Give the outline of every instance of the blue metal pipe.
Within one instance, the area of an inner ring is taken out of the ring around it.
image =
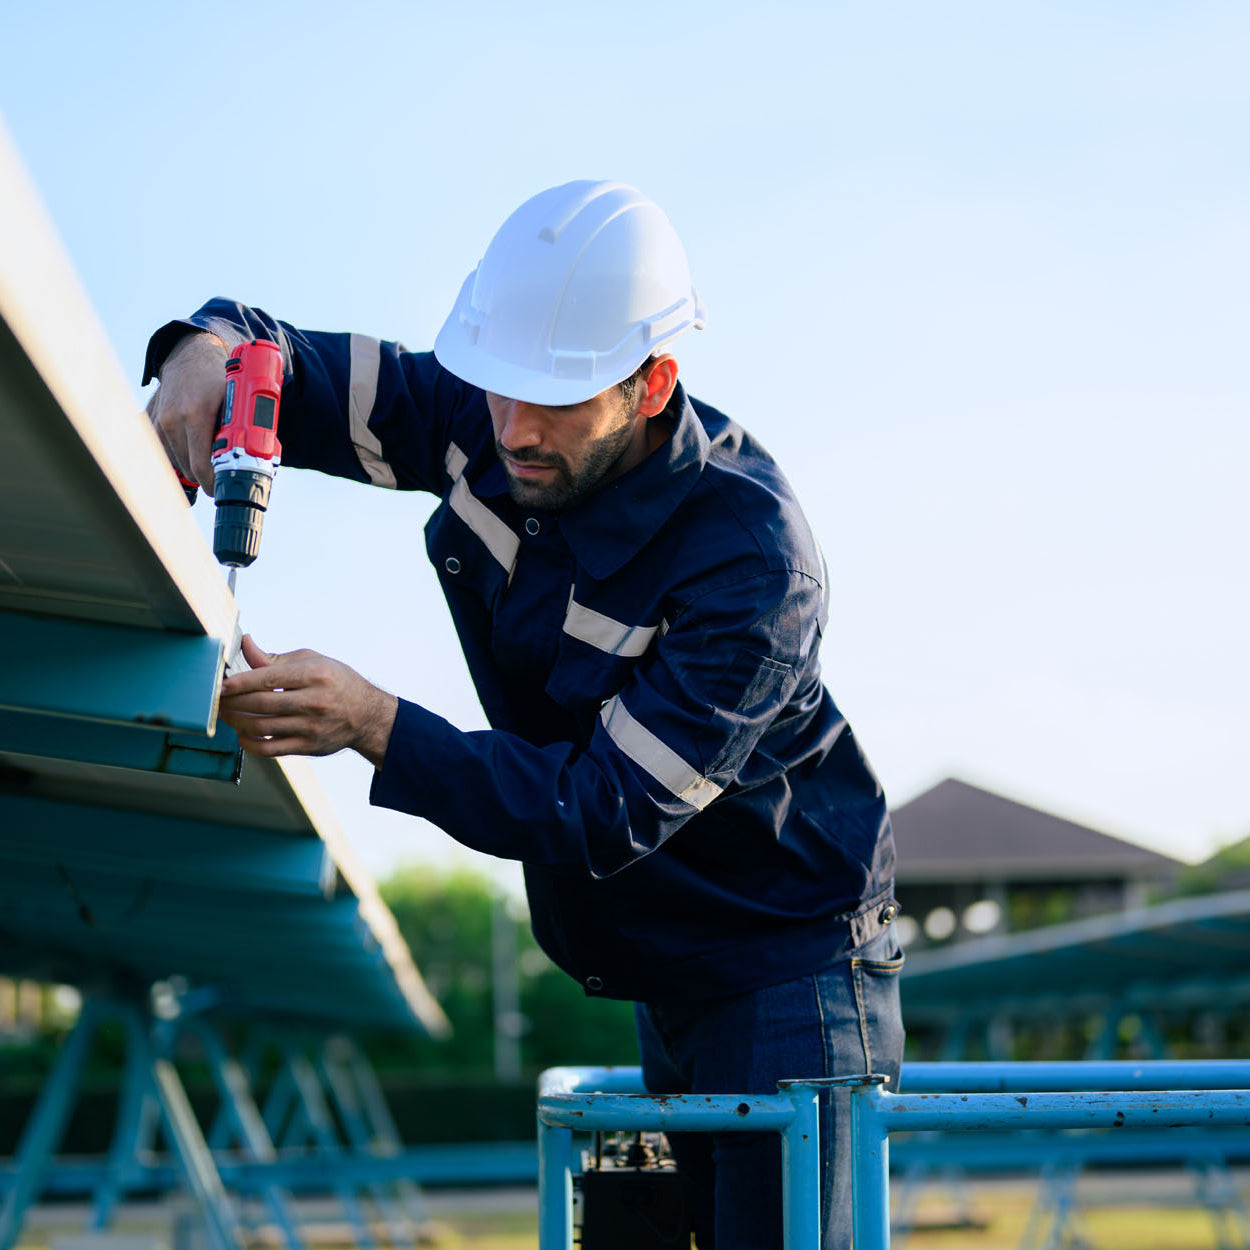
[[[984,1063],[938,1062],[905,1064],[899,1085],[904,1094],[938,1093],[1047,1092],[1114,1090],[1187,1090],[1250,1089],[1250,1061],[1139,1061],[994,1062]]]
[[[866,1077],[865,1084],[852,1090],[851,1105],[852,1176],[852,1231],[855,1250],[888,1250],[890,1233],[889,1214],[889,1146],[888,1135],[877,1111],[876,1099],[881,1093],[880,1087],[868,1084]]]
[[[217,1173],[230,1191],[261,1195],[267,1186],[275,1185],[303,1193],[328,1193],[343,1185],[362,1187],[372,1183],[405,1180],[444,1185],[535,1185],[539,1169],[534,1142],[464,1143],[409,1148],[398,1155],[381,1157],[355,1154],[319,1155],[304,1151],[282,1152],[272,1164],[242,1161],[231,1151],[214,1155]],[[47,1167],[40,1192],[60,1196],[89,1196],[108,1183],[126,1191],[143,1190],[168,1191],[178,1187],[182,1179],[178,1166],[167,1162],[138,1161],[115,1165],[109,1159],[60,1159]],[[20,1175],[14,1161],[0,1161],[0,1195],[12,1190]]]
[[[937,1168],[953,1163],[965,1169],[1003,1171],[1033,1169],[1047,1163],[1065,1161],[1125,1164],[1159,1162],[1178,1164],[1204,1157],[1217,1156],[1225,1160],[1250,1159],[1250,1135],[1239,1128],[1227,1129],[1173,1129],[1166,1133],[1135,1128],[1101,1133],[1024,1132],[1016,1133],[977,1132],[954,1143],[949,1134],[911,1136],[891,1144],[891,1162],[896,1172],[916,1164]]]
[[[904,1093],[967,1092],[1052,1092],[1123,1089],[1250,1089],[1250,1060],[1151,1061],[944,1062],[905,1063],[899,1084]],[[539,1094],[572,1093],[645,1094],[640,1068],[633,1066],[552,1068],[540,1076]]]
[[[573,1134],[571,1129],[554,1125],[545,1121],[540,1108],[538,1123],[539,1203],[539,1250],[573,1250],[572,1187]]]
[[[786,1091],[792,1106],[792,1119],[782,1132],[783,1204],[783,1225],[786,1244],[793,1246],[818,1246],[820,1239],[821,1194],[820,1187],[819,1098],[816,1089],[797,1083]]]
[[[540,1075],[538,1093],[540,1098],[548,1095],[582,1093],[623,1094],[642,1094],[647,1092],[643,1081],[640,1066],[601,1066],[597,1067],[560,1067],[548,1069]]]
[[[635,1131],[783,1131],[795,1116],[794,1106],[787,1096],[677,1095],[597,1094],[547,1095],[539,1100],[539,1119],[552,1126],[583,1131],[607,1131],[625,1128]]]
[[[872,1096],[885,1131],[1017,1129],[1128,1128],[1160,1128],[1250,1126],[1250,1090],[1209,1091],[1136,1091],[1021,1094],[925,1094],[895,1095],[875,1090]]]

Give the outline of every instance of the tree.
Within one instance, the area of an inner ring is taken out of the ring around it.
[[[397,1050],[393,1044],[370,1048],[384,1067],[412,1066],[427,1074],[486,1081],[493,1077],[494,1029],[491,977],[491,919],[497,888],[486,876],[461,868],[447,873],[418,865],[398,871],[381,885],[382,896],[391,909],[427,984],[450,1018],[455,1033],[448,1043],[422,1038]],[[524,908],[519,903],[508,910],[515,926],[521,1014],[525,1021],[521,1049],[527,1081],[544,1068],[560,1064],[636,1063],[632,1004],[586,997],[579,986],[551,963],[535,944]]]

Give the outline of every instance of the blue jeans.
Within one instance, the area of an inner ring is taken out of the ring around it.
[[[889,930],[840,963],[816,973],[731,998],[688,1004],[636,1004],[636,1016],[644,1081],[649,1093],[771,1094],[783,1078],[886,1073],[897,1090],[904,1035],[899,1007],[898,976],[904,958]],[[669,1138],[686,1186],[699,1250],[781,1250],[781,1151],[777,1133],[669,1134]],[[851,1245],[849,1092],[841,1090],[820,1095],[822,1250],[843,1250]]]

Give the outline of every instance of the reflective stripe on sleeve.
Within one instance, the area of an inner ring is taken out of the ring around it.
[[[394,489],[396,482],[394,471],[383,457],[380,441],[367,425],[376,399],[380,365],[380,343],[378,339],[354,333],[350,337],[349,428],[351,439],[362,467],[374,485]]]
[[[608,654],[631,657],[642,656],[658,631],[658,626],[630,626],[575,602],[571,596],[563,627],[565,633]]]
[[[519,537],[497,516],[471,492],[463,476],[468,456],[453,442],[445,455],[445,464],[454,484],[448,500],[451,508],[485,545],[493,556],[511,576],[519,550]]]
[[[678,799],[701,811],[722,792],[723,788],[700,774],[631,715],[617,695],[605,704],[599,716],[608,734],[623,753],[658,781]]]

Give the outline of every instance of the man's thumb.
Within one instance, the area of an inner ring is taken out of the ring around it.
[[[273,663],[277,657],[260,649],[250,635],[243,635],[241,648],[243,656],[250,668],[254,669],[267,666]]]

